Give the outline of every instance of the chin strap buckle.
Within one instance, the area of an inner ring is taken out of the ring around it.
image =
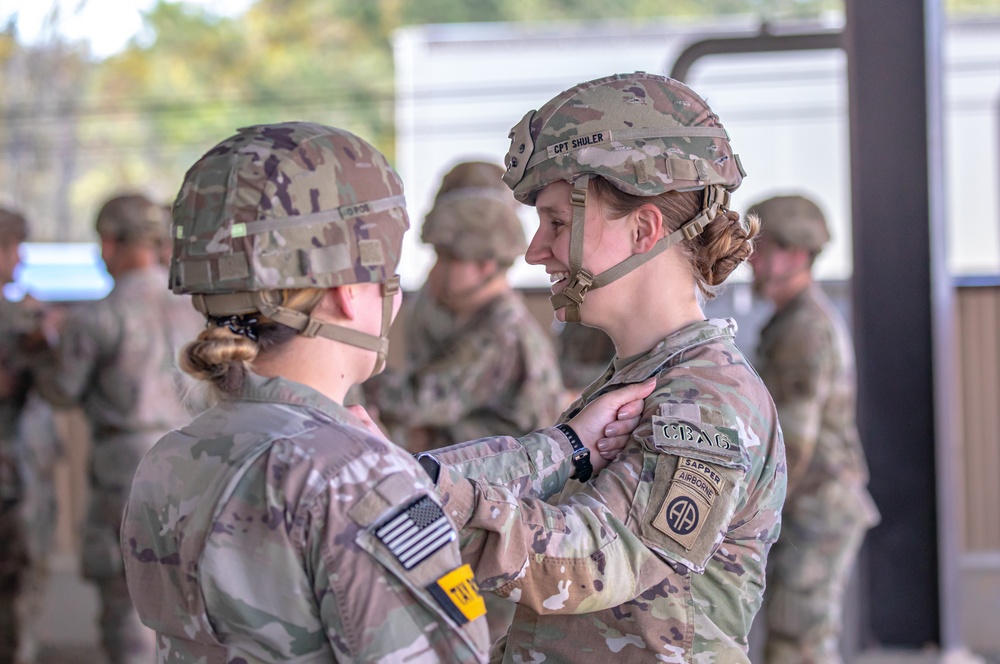
[[[594,276],[585,270],[579,270],[572,278],[569,285],[561,292],[554,295],[549,299],[556,310],[565,308],[566,322],[580,322],[580,306],[583,302],[586,294],[594,283]]]

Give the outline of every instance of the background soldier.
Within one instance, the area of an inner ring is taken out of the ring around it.
[[[615,355],[615,347],[610,337],[599,328],[591,327],[578,323],[556,323],[561,327],[556,340],[558,360],[563,381],[571,402],[579,398],[583,390],[602,375]]]
[[[182,404],[184,385],[174,359],[181,344],[195,335],[204,323],[187,299],[169,293],[167,272],[157,260],[167,227],[163,208],[140,195],[125,195],[110,199],[100,210],[96,221],[104,262],[116,285],[105,299],[72,312],[65,324],[60,345],[35,375],[41,394],[59,408],[82,404],[90,424],[93,442],[88,474],[90,501],[83,533],[82,574],[97,584],[101,601],[101,640],[111,662],[150,662],[152,657],[152,633],[141,626],[131,605],[125,581],[118,536],[122,514],[135,469],[145,452],[167,431],[188,421],[190,414]]]
[[[24,363],[23,339],[35,326],[30,317],[26,317],[22,308],[0,296],[0,664],[16,663],[21,629],[19,598],[29,561],[26,531],[19,512],[24,499],[23,450],[19,449],[16,426],[31,383],[29,367]],[[19,245],[27,236],[26,220],[20,214],[0,208],[0,287],[13,281],[14,272],[19,262]]]
[[[753,268],[755,293],[773,302],[776,312],[761,332],[756,365],[775,401],[786,446],[789,491],[782,515],[782,532],[768,562],[766,656],[769,664],[807,662],[821,664],[841,662],[839,640],[844,589],[866,530],[878,522],[878,513],[867,491],[868,472],[855,423],[856,389],[853,348],[846,326],[837,310],[813,279],[811,271],[814,260],[830,238],[824,216],[816,204],[801,196],[777,196],[757,204],[748,211],[760,216],[764,233],[750,262]]]
[[[527,247],[522,226],[515,210],[516,203],[501,179],[503,171],[497,164],[467,161],[454,167],[445,177],[422,229],[422,240],[435,248],[437,259],[407,318],[407,366],[404,372],[385,372],[364,383],[367,404],[378,407],[383,423],[394,432],[404,427],[408,450],[418,452],[501,433],[522,435],[556,419],[563,404],[562,385],[551,339],[527,309],[520,295],[508,284],[507,271]]]

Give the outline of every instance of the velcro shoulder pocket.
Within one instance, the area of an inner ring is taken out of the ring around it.
[[[640,524],[640,536],[648,546],[666,560],[683,565],[700,574],[725,537],[740,499],[744,478],[749,467],[749,458],[736,429],[706,422],[696,413],[666,413],[652,418],[652,435],[646,439],[647,450],[658,454],[649,500]]]
[[[359,528],[354,543],[377,561],[408,590],[411,595],[442,622],[458,632],[472,649],[480,649],[488,640],[486,634],[485,609],[470,567],[463,565],[456,541],[457,532],[434,495],[406,474],[396,473],[385,478],[349,511]]]

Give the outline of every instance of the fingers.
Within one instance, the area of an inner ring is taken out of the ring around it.
[[[609,461],[615,459],[630,439],[631,434],[624,434],[618,436],[608,437],[600,439],[597,443],[600,456]]]
[[[638,417],[642,413],[644,404],[643,399],[640,398],[630,402],[618,409],[617,416],[618,420],[627,420]]]
[[[618,419],[627,419],[641,414],[645,397],[649,396],[655,388],[656,384],[655,376],[642,383],[634,384],[629,385],[621,389],[611,393],[620,399],[619,402]]]

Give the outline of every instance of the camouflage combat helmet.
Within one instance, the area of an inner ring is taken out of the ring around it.
[[[172,209],[174,245],[169,280],[175,293],[191,293],[196,308],[207,316],[222,317],[259,312],[310,337],[318,335],[377,352],[376,373],[385,364],[394,293],[398,290],[397,268],[404,232],[409,226],[401,180],[378,149],[348,131],[312,123],[294,122],[247,127],[210,150],[188,172]],[[279,306],[276,289],[327,288],[356,283],[383,283],[383,315],[380,337],[314,319],[310,315]]]
[[[571,199],[574,210],[570,244],[570,283],[564,291],[551,297],[555,309],[566,308],[567,321],[579,321],[579,307],[589,289],[600,288],[630,272],[679,241],[696,237],[717,214],[728,209],[730,192],[738,188],[745,174],[718,118],[698,95],[680,82],[661,76],[641,72],[613,76],[583,83],[561,93],[537,111],[529,111],[510,133],[511,145],[505,160],[507,170],[503,179],[521,202],[533,205],[539,191],[552,182],[564,180],[573,184]],[[702,210],[698,215],[661,240],[647,253],[637,254],[596,276],[582,267],[584,215],[589,178],[600,176],[622,191],[637,196],[653,196],[672,191],[704,190]]]
[[[800,195],[789,195],[769,198],[754,205],[748,210],[748,214],[754,213],[760,218],[764,235],[773,239],[781,246],[804,249],[815,255],[821,251],[830,239],[829,231],[823,212],[814,202]]]
[[[141,194],[126,194],[113,197],[104,203],[97,215],[95,227],[99,235],[124,243],[147,242],[160,243],[168,238],[168,219],[164,208]]]
[[[517,203],[502,181],[503,169],[495,164],[484,162],[463,162],[454,167],[443,179],[432,209],[425,218],[421,233],[421,240],[438,248],[444,248],[461,260],[472,261],[495,260],[502,265],[509,265],[526,250],[527,245],[522,225],[515,209]]]

